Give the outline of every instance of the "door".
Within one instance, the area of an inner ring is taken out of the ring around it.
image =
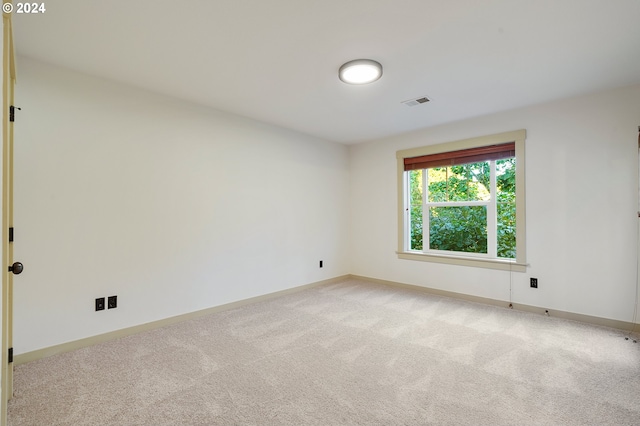
[[[0,425],[4,426],[7,422],[7,401],[12,397],[13,391],[12,336],[13,304],[13,275],[22,272],[22,264],[14,263],[13,255],[13,122],[15,114],[14,101],[15,68],[11,18],[11,14],[3,13],[3,35],[2,40],[3,48],[2,71],[3,88],[2,125],[2,234],[2,306],[2,340],[0,361],[2,362],[0,387],[1,408],[0,419]]]

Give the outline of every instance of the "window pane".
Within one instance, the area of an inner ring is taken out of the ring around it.
[[[485,201],[490,199],[490,173],[489,162],[481,162],[455,166],[434,168],[428,169],[429,195],[429,202],[468,201]]]
[[[409,171],[410,175],[410,231],[411,235],[410,248],[412,250],[423,250],[423,218],[422,195],[423,191],[422,184],[422,170]]]
[[[429,210],[429,221],[430,249],[475,253],[487,253],[487,210],[486,206],[452,206],[450,207],[431,207]]]
[[[497,206],[497,254],[499,258],[516,258],[516,205],[515,182],[515,158],[496,161]]]

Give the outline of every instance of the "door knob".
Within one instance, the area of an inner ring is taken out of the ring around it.
[[[8,269],[10,271],[8,272],[13,272],[13,274],[17,275],[23,272],[24,268],[23,264],[19,262],[16,262],[12,264],[14,265],[10,265]]]

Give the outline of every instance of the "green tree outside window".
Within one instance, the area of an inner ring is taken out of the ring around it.
[[[434,203],[476,201],[488,201],[491,197],[490,175],[491,171],[490,161],[475,163],[410,171],[409,181],[410,189],[410,214],[411,250],[423,251],[423,173],[427,172],[428,190],[428,202]],[[429,245],[430,249],[471,253],[487,253],[487,206],[476,205],[472,206],[459,206],[453,205],[429,207]],[[496,161],[496,177],[497,257],[502,258],[514,259],[516,254],[515,175],[515,157]]]

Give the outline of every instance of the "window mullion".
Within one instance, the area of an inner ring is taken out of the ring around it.
[[[412,227],[411,218],[412,205],[411,202],[411,172],[404,172],[404,189],[403,193],[405,194],[404,199],[405,199],[404,204],[405,219],[404,220],[404,233],[405,237],[404,242],[404,246],[407,251],[411,250],[411,225]]]
[[[422,198],[423,230],[423,242],[422,240],[423,251],[426,251],[430,249],[430,236],[429,229],[430,231],[429,214],[429,208],[427,205],[429,197],[429,188],[428,173],[428,169],[423,169],[422,174],[422,186],[423,184]]]
[[[445,207],[456,206],[460,207],[465,206],[489,206],[491,202],[489,201],[462,201],[428,202],[427,200],[426,205],[429,207]]]
[[[490,257],[497,258],[497,193],[496,170],[496,162],[492,160],[489,161],[490,173],[490,199],[487,208],[487,250]]]

